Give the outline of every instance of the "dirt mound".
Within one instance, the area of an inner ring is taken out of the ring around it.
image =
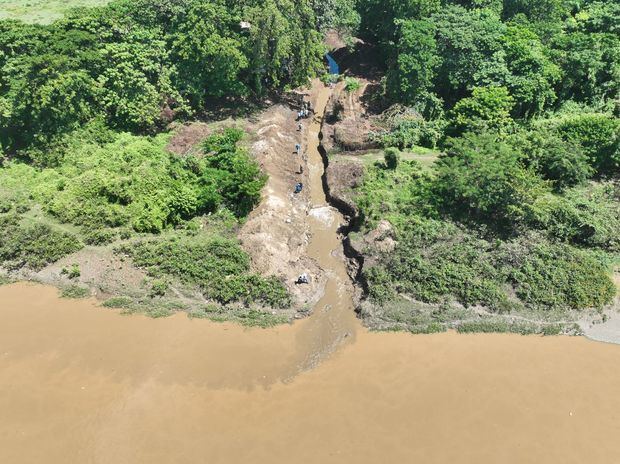
[[[354,217],[358,215],[358,209],[353,199],[353,189],[361,185],[364,171],[361,163],[354,161],[344,161],[336,158],[331,160],[326,170],[326,180],[329,187],[329,195],[332,202],[336,204],[338,208],[349,216]]]
[[[145,296],[144,283],[147,276],[145,272],[136,268],[129,262],[116,255],[109,247],[86,247],[80,251],[64,258],[42,270],[32,277],[37,281],[61,287],[71,284],[79,284],[90,287],[97,298],[103,299],[115,295],[127,295],[137,297]],[[72,280],[62,273],[63,268],[70,268],[76,264],[80,271],[80,276]]]
[[[248,132],[255,135],[251,142],[250,149],[262,168],[269,176],[260,205],[252,212],[240,232],[239,237],[243,247],[251,256],[253,267],[262,274],[279,276],[293,296],[295,304],[300,311],[307,312],[321,297],[323,290],[320,286],[324,285],[323,272],[307,254],[307,248],[310,238],[310,226],[308,222],[308,214],[311,208],[308,189],[304,188],[300,194],[294,194],[294,187],[298,183],[308,186],[308,167],[305,152],[307,145],[307,130],[308,120],[302,120],[303,130],[298,132],[297,109],[279,103],[258,116],[257,120],[246,127]],[[311,279],[309,284],[297,285],[295,282],[301,273],[307,273]],[[296,155],[295,144],[302,144],[302,155]],[[312,99],[314,95],[307,95],[306,98]]]
[[[375,143],[370,140],[369,134],[376,129],[373,118],[369,116],[366,102],[370,100],[368,93],[372,91],[373,85],[368,81],[360,78],[360,88],[354,91],[347,91],[342,82],[337,86],[327,106],[325,123],[322,128],[323,136],[322,144],[328,152],[335,150],[354,151],[371,149],[375,147]]]

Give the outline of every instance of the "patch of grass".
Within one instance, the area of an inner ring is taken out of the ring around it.
[[[132,298],[124,296],[117,296],[109,299],[103,302],[103,306],[108,308],[121,309],[128,309],[134,304],[134,300]]]
[[[250,327],[255,327],[268,328],[288,322],[288,318],[286,316],[274,314],[264,311],[256,309],[250,309],[235,316],[235,320],[237,320],[243,325]]]
[[[59,232],[44,224],[22,225],[20,216],[14,215],[0,216],[0,235],[2,239],[0,243],[0,264],[10,270],[18,270],[25,267],[37,271],[67,255],[77,251],[83,247],[76,237],[68,233]]]
[[[262,304],[266,306],[283,308],[290,306],[290,296],[282,283],[274,277],[264,277],[251,272],[249,257],[241,248],[236,240],[215,236],[199,234],[144,240],[121,246],[118,251],[132,258],[136,266],[146,269],[150,276],[160,279],[173,278],[180,279],[183,283],[199,287],[206,298],[222,304],[241,303],[248,307],[252,304]],[[158,294],[162,290],[158,285]]]
[[[5,275],[0,275],[0,286],[9,284],[14,282],[11,278]]]
[[[61,297],[64,298],[75,299],[79,299],[86,298],[90,296],[90,289],[76,285],[71,285],[61,289]]]
[[[105,5],[111,0],[0,0],[0,19],[16,19],[31,23],[48,24],[62,17],[69,9],[77,7],[92,7]]]
[[[248,327],[256,327],[267,328],[290,322],[286,315],[276,314],[258,309],[237,307],[228,306],[228,307],[213,304],[209,304],[198,308],[194,309],[188,313],[188,317],[193,318],[208,319],[215,322],[236,322]]]
[[[424,325],[412,326],[408,328],[409,332],[413,334],[426,334],[441,333],[446,331],[447,329],[446,325],[438,322],[434,322]]]
[[[147,316],[155,319],[160,318],[168,317],[175,313],[175,312],[168,308],[162,307],[157,307],[159,308],[155,308],[148,310],[144,312]]]
[[[350,77],[346,77],[344,80],[345,84],[345,91],[349,93],[355,92],[361,88],[361,85],[359,80],[355,78]]]
[[[78,264],[71,264],[73,265],[69,268],[64,268],[61,270],[61,274],[67,276],[67,278],[71,279],[75,279],[81,276],[81,272]]]

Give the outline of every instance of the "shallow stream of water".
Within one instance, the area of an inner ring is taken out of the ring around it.
[[[164,319],[120,315],[88,301],[62,300],[53,288],[24,283],[0,287],[0,463],[97,464],[149,463],[402,463],[614,463],[620,454],[620,346],[596,343],[581,338],[443,334],[418,336],[402,333],[369,333],[354,318],[350,287],[337,230],[344,218],[326,203],[321,180],[323,165],[317,149],[320,123],[317,118],[308,129],[312,235],[309,252],[330,275],[325,294],[310,318],[291,325],[265,330],[188,319],[183,313]],[[330,92],[324,89],[315,107],[320,114]]]

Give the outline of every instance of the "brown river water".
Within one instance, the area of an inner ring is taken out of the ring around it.
[[[319,120],[309,128],[313,238],[309,251],[330,275],[325,294],[311,317],[294,324],[265,330],[188,319],[183,313],[164,319],[120,315],[89,300],[62,300],[54,288],[22,283],[0,287],[0,464],[135,463],[504,463],[620,463],[620,346],[598,343],[581,338],[486,335],[370,333],[354,317],[350,287],[336,230],[344,218],[326,204],[320,181],[323,167],[313,142],[318,143]],[[321,108],[329,94],[323,91],[315,108]]]

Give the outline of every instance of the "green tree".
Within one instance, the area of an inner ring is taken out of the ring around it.
[[[321,34],[313,28],[316,22],[308,0],[266,0],[246,9],[243,16],[251,22],[247,52],[252,86],[260,94],[267,88],[280,88],[286,84],[295,86],[307,83],[307,77],[314,75],[316,71],[322,67],[322,61],[325,50],[321,42]]]
[[[439,10],[441,6],[440,0],[358,0],[358,10],[361,16],[360,32],[363,38],[374,42],[383,43],[388,43],[394,39],[396,30],[394,26],[395,20],[402,19],[422,19]]]
[[[396,60],[387,76],[387,91],[392,101],[400,102],[411,105],[426,99],[432,88],[436,70],[441,63],[441,59],[437,52],[437,47],[434,35],[435,29],[432,23],[422,20],[412,20],[399,22],[399,37],[396,47]]]
[[[505,87],[477,87],[472,91],[472,96],[461,100],[456,104],[450,114],[451,124],[451,130],[453,134],[461,134],[467,132],[475,132],[479,133],[490,131],[503,134],[506,130],[513,122],[510,113],[514,104],[514,100]]]
[[[487,10],[469,10],[456,6],[449,6],[433,16],[432,20],[436,27],[436,38],[438,53],[442,58],[441,65],[437,71],[436,88],[438,94],[450,105],[467,95],[475,87],[504,85],[509,74],[505,60],[502,41],[506,28],[497,14]]]
[[[385,149],[384,154],[384,159],[387,169],[394,170],[397,168],[400,161],[400,151],[396,148],[390,147]]]
[[[345,38],[355,34],[359,27],[361,19],[360,15],[356,9],[357,0],[312,0],[312,7],[316,18],[318,30],[325,31],[334,29],[340,32]]]
[[[516,25],[509,25],[503,37],[503,46],[506,56],[506,61],[510,74],[507,79],[506,84],[515,100],[515,115],[527,117],[538,114],[555,101],[556,97],[554,86],[560,79],[561,74],[560,69],[549,59],[547,51],[536,34],[527,28]]]
[[[463,138],[450,139],[447,144],[446,154],[442,155],[437,163],[437,176],[434,188],[436,199],[442,208],[457,218],[464,220],[480,220],[501,231],[514,231],[531,219],[533,205],[538,197],[548,192],[549,187],[533,170],[525,167],[522,162],[520,153],[508,145],[489,135],[479,136],[470,134]]]
[[[560,134],[566,139],[580,145],[590,160],[591,164],[600,175],[611,176],[620,173],[620,119],[604,114],[584,114],[569,118],[561,123],[558,128]]]
[[[517,133],[510,139],[510,143],[523,153],[525,161],[541,175],[546,179],[553,182],[555,190],[562,191],[568,188],[583,184],[587,180],[592,177],[595,172],[588,158],[579,144],[571,141],[562,139],[556,131],[543,128]]]
[[[241,39],[231,32],[239,19],[231,14],[225,6],[211,3],[195,3],[185,16],[181,17],[175,27],[175,33],[172,40],[173,60],[178,70],[175,81],[181,93],[189,99],[195,109],[199,109],[204,103],[204,98],[208,96],[217,97],[241,95],[246,91],[244,84],[240,80],[241,72],[247,68],[248,61],[243,52]]]

